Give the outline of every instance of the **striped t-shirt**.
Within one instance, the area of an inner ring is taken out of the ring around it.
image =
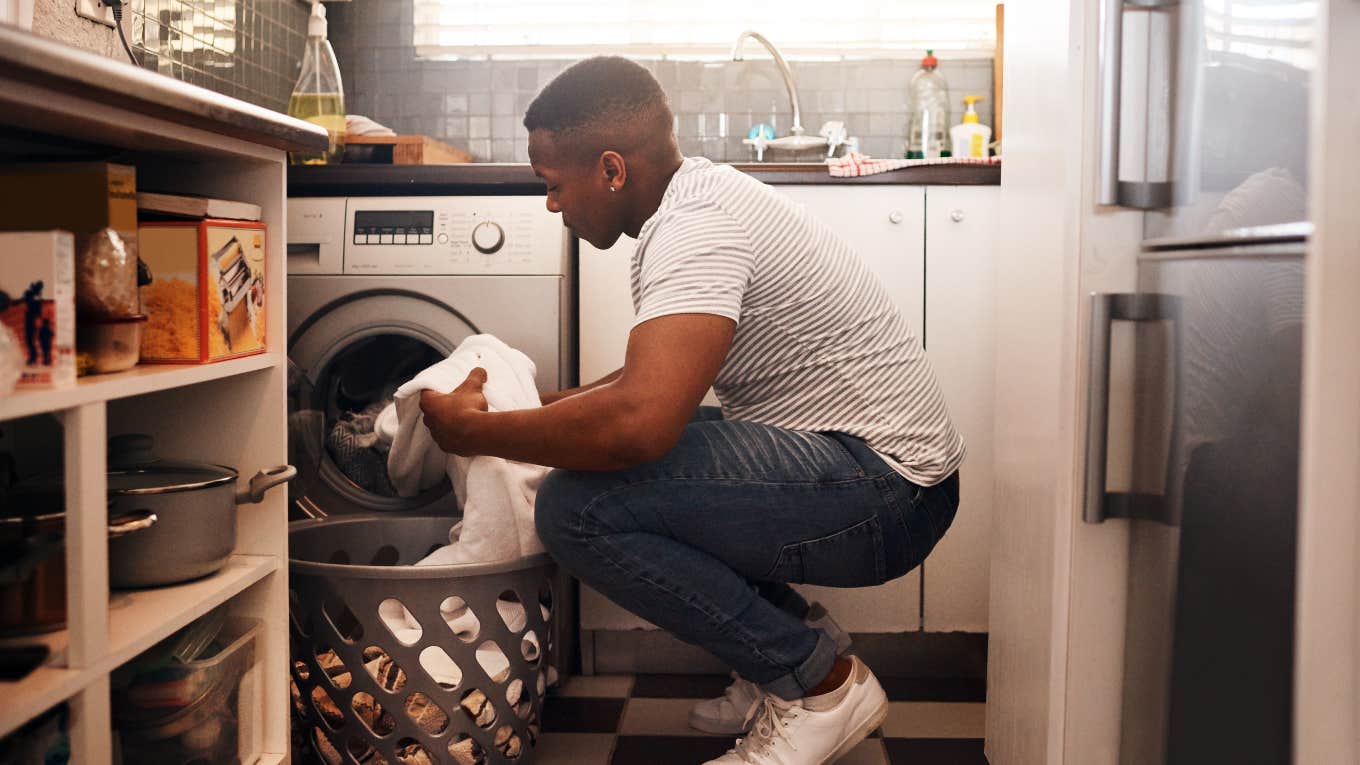
[[[637,324],[665,315],[697,313],[720,315],[738,322],[733,342],[713,385],[725,418],[805,431],[839,431],[862,439],[911,481],[923,486],[934,485],[951,475],[963,460],[964,446],[952,423],[932,367],[919,342],[878,281],[851,248],[797,204],[737,170],[699,158],[687,158],[671,180],[656,213],[641,228],[631,266],[631,286]]]

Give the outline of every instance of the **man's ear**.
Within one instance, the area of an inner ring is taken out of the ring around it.
[[[600,158],[600,164],[606,184],[612,191],[617,191],[625,186],[627,179],[627,172],[626,163],[622,155],[617,152],[611,150],[603,152]]]

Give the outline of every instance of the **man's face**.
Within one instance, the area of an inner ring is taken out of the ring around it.
[[[579,237],[599,249],[611,248],[623,232],[620,192],[611,192],[608,179],[599,160],[584,160],[559,147],[551,132],[539,129],[530,133],[528,148],[531,165],[537,176],[543,179],[547,187],[546,206],[550,212],[561,214],[565,225]]]

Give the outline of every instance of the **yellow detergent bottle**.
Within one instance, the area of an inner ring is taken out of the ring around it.
[[[962,123],[950,128],[954,157],[973,158],[985,158],[989,156],[988,148],[991,140],[991,127],[980,124],[975,108],[975,103],[983,99],[983,96],[964,96],[966,107]]]
[[[346,132],[343,87],[335,54],[327,38],[327,24],[324,6],[317,0],[313,0],[307,40],[301,72],[290,99],[288,115],[323,126],[329,133],[329,147],[324,151],[290,153],[290,159],[293,164],[326,164],[338,162],[343,152]]]

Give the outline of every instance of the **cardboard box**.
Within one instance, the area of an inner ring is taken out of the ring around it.
[[[261,353],[266,349],[265,282],[265,224],[249,222],[207,219],[199,221],[144,222],[139,229],[140,251],[151,272],[153,282],[142,289],[142,305],[149,319],[142,339],[141,356],[142,363],[202,363]]]
[[[75,384],[74,236],[64,231],[0,233],[0,289],[8,298],[0,300],[0,331],[12,331],[20,348],[27,356],[18,385],[22,387],[62,387]]]
[[[60,229],[78,234],[90,234],[105,228],[113,228],[126,240],[135,240],[137,227],[136,170],[131,166],[99,162],[77,163],[40,163],[0,166],[0,231]]]

